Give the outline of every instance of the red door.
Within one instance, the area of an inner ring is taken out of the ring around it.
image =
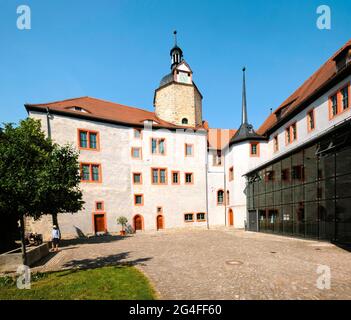
[[[228,213],[229,217],[228,221],[229,219],[229,226],[233,226],[234,225],[234,221],[233,212],[231,208],[229,211],[229,215]]]
[[[134,217],[134,229],[137,230],[142,230],[142,217],[139,215],[138,215]]]
[[[158,215],[157,218],[157,230],[164,229],[163,218],[163,216],[162,215]]]
[[[97,214],[95,215],[94,216],[94,221],[95,229],[95,233],[105,232],[105,226],[104,215],[102,214]]]

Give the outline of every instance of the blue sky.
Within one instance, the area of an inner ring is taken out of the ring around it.
[[[253,0],[249,1],[169,0],[49,0],[0,0],[0,122],[15,122],[26,117],[24,103],[48,102],[86,95],[151,110],[154,91],[162,77],[169,72],[170,64],[169,51],[173,44],[172,31],[178,29],[178,42],[184,51],[185,59],[192,67],[195,81],[203,95],[203,118],[209,121],[211,127],[234,128],[239,126],[240,120],[242,66],[247,66],[247,96],[250,121],[257,129],[269,114],[271,108],[275,109],[324,62],[351,37],[351,0],[324,1],[306,0]],[[23,4],[30,5],[32,15],[32,29],[21,31],[16,28],[17,6]],[[332,30],[320,30],[316,27],[317,7],[322,4],[330,6],[332,14]]]

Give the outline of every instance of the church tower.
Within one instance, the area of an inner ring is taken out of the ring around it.
[[[193,81],[193,73],[190,67],[183,58],[183,53],[181,49],[177,44],[177,32],[174,30],[175,44],[170,52],[171,60],[171,72],[163,78],[160,83],[159,88],[155,90],[154,100],[155,114],[161,119],[177,125],[181,125],[195,127],[202,125],[202,96],[200,92]]]

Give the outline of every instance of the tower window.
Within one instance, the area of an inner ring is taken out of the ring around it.
[[[182,124],[188,124],[188,119],[187,118],[183,118],[182,120]]]

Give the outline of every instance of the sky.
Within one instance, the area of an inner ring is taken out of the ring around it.
[[[203,118],[214,128],[236,128],[240,125],[241,113],[242,67],[247,67],[247,94],[249,121],[257,129],[270,113],[270,108],[275,109],[290,95],[351,37],[351,0],[239,0],[88,0],[0,0],[0,122],[17,122],[27,116],[24,103],[43,103],[83,96],[90,96],[153,111],[153,96],[161,78],[170,71],[170,50],[173,45],[173,30],[178,30],[178,44],[183,50],[185,59],[193,71],[193,79],[203,95]],[[31,30],[21,30],[17,29],[17,9],[18,5],[28,5],[31,10]],[[331,10],[331,30],[321,30],[317,26],[317,8],[321,5],[328,5]]]

